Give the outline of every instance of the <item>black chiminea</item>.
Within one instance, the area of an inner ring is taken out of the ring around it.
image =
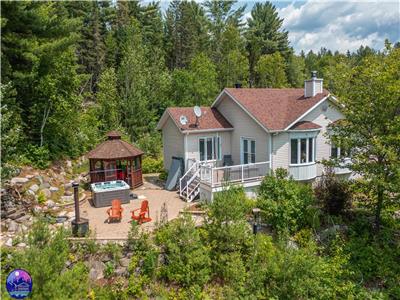
[[[241,88],[242,86],[242,84],[238,82],[239,83],[235,83],[235,88]]]
[[[71,223],[72,230],[72,234],[76,237],[82,237],[84,236],[88,233],[89,229],[89,222],[87,219],[81,218],[80,219],[79,202],[79,190],[78,192],[79,184],[75,182],[71,184],[74,190],[75,213],[75,218]]]

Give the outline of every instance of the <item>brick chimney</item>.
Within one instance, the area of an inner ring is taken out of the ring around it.
[[[305,80],[304,95],[306,98],[311,97],[313,97],[319,93],[322,93],[323,89],[323,79],[321,78],[317,78],[317,73],[316,71],[312,71],[311,74],[311,79],[307,80]]]

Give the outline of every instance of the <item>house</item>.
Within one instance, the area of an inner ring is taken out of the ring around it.
[[[193,108],[171,107],[166,110],[159,121],[157,128],[162,131],[164,155],[164,169],[170,168],[172,156],[184,158],[185,172],[179,182],[180,195],[190,201],[199,194],[201,199],[212,199],[214,193],[220,191],[226,182],[243,185],[247,194],[253,196],[264,175],[280,167],[284,167],[295,180],[307,182],[312,181],[323,174],[324,168],[318,161],[340,154],[340,149],[330,145],[326,134],[329,124],[344,118],[338,107],[336,100],[327,90],[323,89],[323,79],[317,78],[314,71],[310,80],[306,80],[303,88],[272,89],[268,88],[225,88],[218,96],[210,107],[201,107],[201,116],[196,116]],[[337,174],[350,174],[349,170],[345,167],[334,169]]]

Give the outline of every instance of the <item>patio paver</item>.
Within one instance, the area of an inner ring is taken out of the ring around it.
[[[131,211],[140,207],[142,199],[132,199],[129,204],[121,204],[124,210],[121,222],[117,223],[107,223],[108,216],[106,211],[109,207],[94,208],[89,201],[85,201],[80,207],[82,217],[89,219],[89,226],[91,231],[95,232],[96,239],[120,239],[127,238],[130,227],[131,217]],[[133,192],[139,196],[144,196],[149,201],[150,215],[152,221],[141,225],[142,229],[152,231],[155,227],[155,222],[160,219],[160,214],[161,208],[164,202],[166,203],[168,214],[168,220],[171,220],[179,216],[179,211],[190,205],[190,204],[180,199],[176,191],[169,191],[162,189],[153,189],[152,184],[146,183],[144,187],[133,190]]]

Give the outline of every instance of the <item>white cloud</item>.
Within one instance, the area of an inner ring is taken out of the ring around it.
[[[308,51],[310,50],[317,51],[322,47],[335,51],[344,52],[348,50],[355,50],[362,45],[367,45],[376,49],[383,48],[385,38],[389,38],[390,41],[395,42],[400,40],[400,2],[352,1],[341,2],[333,1],[317,1],[311,0],[299,6],[293,2],[286,6],[278,10],[280,17],[284,18],[284,28],[288,30],[291,43],[297,52],[301,50]]]

